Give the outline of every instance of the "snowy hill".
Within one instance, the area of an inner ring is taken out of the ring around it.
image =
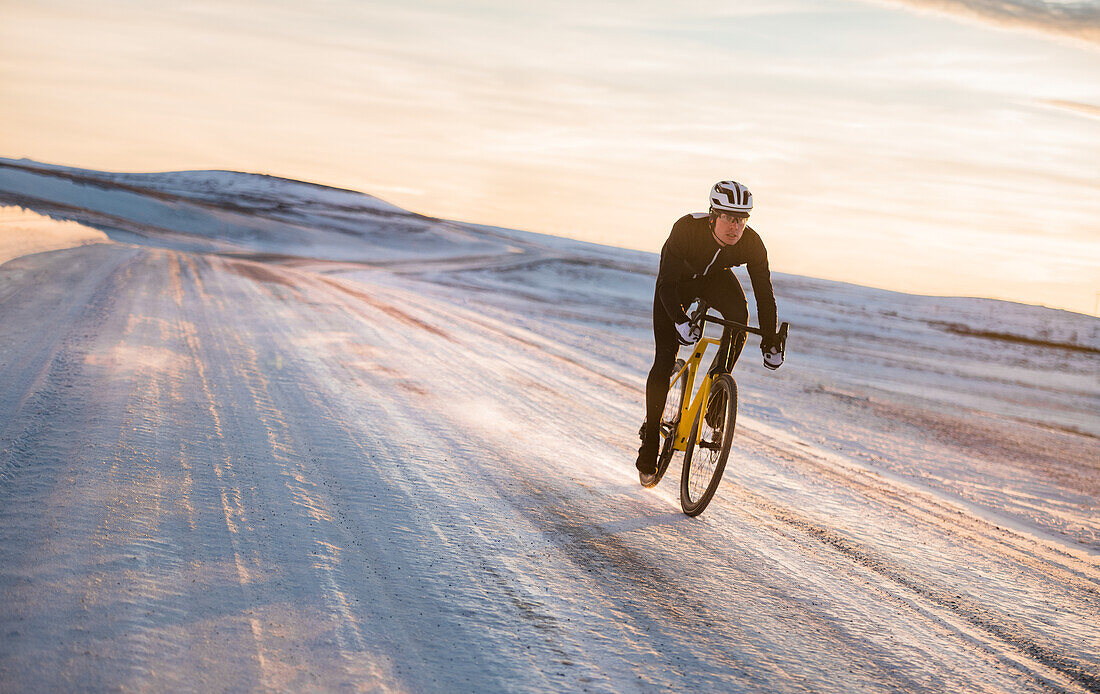
[[[792,323],[787,364],[769,373],[752,339],[735,371],[740,401],[734,452],[713,505],[696,520],[679,513],[676,468],[652,491],[639,487],[632,465],[652,344],[650,314],[657,255],[417,215],[367,195],[266,176],[225,172],[114,174],[0,159],[0,205],[18,206],[1,225],[0,317],[0,691],[94,689],[473,691],[1099,691],[1100,680],[1100,319],[985,299],[921,297],[778,273],[774,279],[781,318]]]
[[[156,174],[114,174],[0,159],[0,193],[4,200],[58,218],[69,218],[107,231],[117,240],[182,249],[296,255],[310,258],[385,261],[414,258],[446,257],[465,252],[501,252],[502,243],[477,237],[452,224],[404,211],[369,195],[260,175],[229,172],[191,172]]]

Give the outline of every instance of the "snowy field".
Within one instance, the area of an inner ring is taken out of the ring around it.
[[[788,692],[1100,691],[1100,318],[991,300],[920,297],[782,274],[774,277],[781,319],[792,323],[787,362],[777,373],[764,370],[753,338],[735,372],[741,396],[736,446],[715,502],[694,520],[679,512],[676,468],[653,491],[640,488],[632,465],[652,344],[649,320],[656,255],[415,215],[363,194],[255,175],[209,172],[110,174],[0,159],[0,324],[0,691],[761,691]]]

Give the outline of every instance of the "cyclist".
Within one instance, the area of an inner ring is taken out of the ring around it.
[[[766,249],[760,235],[746,224],[752,209],[752,195],[746,186],[734,181],[721,181],[711,188],[709,213],[690,213],[677,221],[662,249],[653,305],[653,325],[655,341],[655,357],[646,384],[646,418],[641,431],[642,442],[636,464],[642,485],[652,487],[660,441],[659,426],[677,353],[681,345],[692,345],[701,338],[701,327],[691,325],[684,310],[697,299],[703,299],[726,319],[743,323],[748,319],[747,299],[731,268],[746,263],[755,297],[760,328],[767,337],[760,340],[765,366],[774,369],[782,363],[776,332],[777,311],[772,288]],[[726,328],[709,373],[731,370],[746,341],[746,333]]]

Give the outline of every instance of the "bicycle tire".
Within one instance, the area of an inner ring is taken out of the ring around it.
[[[707,403],[701,403],[694,420],[685,451],[681,477],[680,501],[683,512],[690,516],[697,516],[705,510],[717,490],[729,456],[736,422],[737,398],[736,382],[730,374],[719,374],[713,381]],[[707,417],[713,406],[718,408],[717,414]],[[722,398],[715,405],[716,398]]]
[[[674,449],[675,437],[680,421],[684,399],[687,394],[688,373],[685,371],[671,383],[665,402],[665,408],[661,417],[660,431],[663,441],[658,458],[654,485],[663,477],[676,453]],[[686,361],[677,358],[672,371],[674,375],[680,372]]]

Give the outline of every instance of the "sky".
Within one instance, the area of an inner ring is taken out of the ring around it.
[[[711,184],[733,178],[751,187],[756,202],[751,223],[767,243],[773,270],[922,294],[994,297],[1093,314],[1100,299],[1100,2],[960,0],[709,2],[613,2],[566,0],[551,3],[327,0],[313,2],[0,0],[0,156],[113,171],[229,169],[273,174],[364,191],[422,214],[546,233],[657,252],[678,216],[705,209]]]

